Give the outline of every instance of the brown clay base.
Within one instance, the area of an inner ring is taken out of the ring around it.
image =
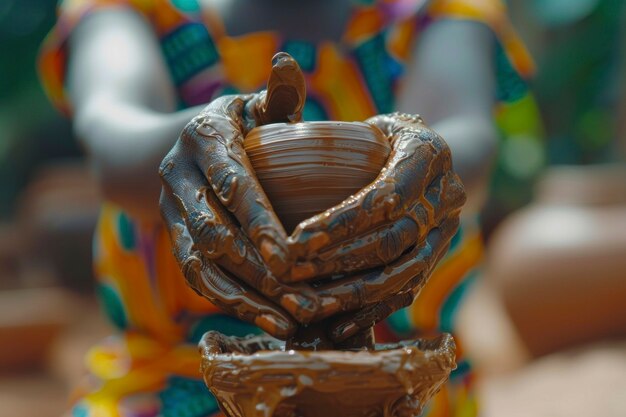
[[[434,339],[423,339],[390,345],[377,345],[375,351],[360,350],[350,351],[285,351],[282,342],[266,336],[242,338],[225,336],[217,332],[207,332],[201,341],[202,367],[205,382],[218,401],[222,410],[230,417],[417,417],[427,402],[439,389],[456,366],[454,339],[448,333]]]

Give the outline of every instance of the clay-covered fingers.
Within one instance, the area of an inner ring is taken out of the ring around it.
[[[376,324],[384,320],[396,311],[411,305],[415,297],[412,291],[397,294],[386,300],[367,307],[353,314],[347,314],[332,321],[329,328],[329,337],[336,342],[341,342],[357,334],[361,331],[372,327]]]
[[[299,116],[303,106],[305,93],[302,75],[294,59],[285,54],[277,56],[273,63],[268,90],[259,94],[223,96],[213,101],[185,127],[177,144],[178,152],[173,151],[164,162],[165,166],[172,165],[175,171],[177,164],[184,167],[178,171],[183,174],[194,166],[201,171],[220,202],[236,219],[259,252],[271,271],[281,276],[287,269],[290,261],[286,243],[286,234],[256,176],[243,147],[243,140],[249,129],[263,123],[290,120]],[[170,182],[171,175],[162,178],[178,194],[178,181]]]
[[[315,289],[322,302],[322,308],[320,314],[316,316],[315,321],[339,314],[355,311],[386,300],[398,294],[421,288],[429,277],[432,270],[448,249],[450,240],[458,228],[459,222],[458,215],[444,220],[439,226],[430,230],[425,239],[390,265],[361,274],[335,280],[321,286]]]
[[[167,223],[182,223],[193,244],[193,249],[199,252],[203,258],[211,261],[228,273],[238,281],[254,289],[263,297],[286,310],[300,322],[305,323],[312,318],[319,305],[316,295],[307,286],[299,285],[288,286],[280,282],[270,273],[253,245],[233,220],[232,216],[223,208],[210,187],[200,185],[205,181],[199,170],[187,170],[183,176],[171,180],[163,186],[162,211]],[[175,184],[175,190],[170,188],[170,184]],[[172,173],[161,173],[166,176]],[[173,208],[167,210],[168,205]]]
[[[329,276],[336,274],[348,274],[369,269],[390,263],[399,257],[408,249],[415,244],[419,234],[416,222],[411,217],[407,216],[390,225],[386,225],[362,236],[355,237],[348,242],[322,250],[312,259],[296,263],[290,272],[295,282],[314,277],[317,278]]]
[[[215,259],[217,263],[242,281],[258,291],[262,295],[278,304],[287,311],[299,322],[305,324],[311,321],[320,307],[320,302],[317,296],[307,284],[296,284],[288,285],[281,282],[271,273],[248,238],[234,222],[229,214],[221,206],[211,191],[207,190],[204,196],[206,205],[212,207],[215,218],[219,224],[225,227],[228,231],[226,236],[218,240],[226,244],[232,243],[231,248],[237,251],[237,255],[225,256]],[[209,239],[205,243],[205,237],[199,235],[195,241],[196,245],[204,252],[203,248],[214,252],[214,239],[208,234]]]
[[[262,297],[253,289],[234,278],[216,264],[202,255],[200,251],[194,248],[194,243],[190,235],[184,220],[180,215],[179,204],[176,200],[176,196],[170,193],[162,192],[161,197],[161,210],[170,234],[174,254],[189,286],[197,292],[225,311],[243,320],[254,324],[275,337],[286,339],[296,331],[296,321],[285,311],[266,298]]]
[[[438,262],[445,254],[449,247],[449,241],[441,249],[429,268],[424,269],[415,277],[409,281],[405,287],[396,294],[392,294],[389,298],[367,306],[357,311],[344,314],[333,320],[329,328],[329,337],[336,342],[342,342],[386,319],[395,312],[412,304],[417,295],[428,280]],[[446,226],[454,229],[455,221],[450,221]]]
[[[394,114],[367,120],[374,125],[384,119],[385,123],[380,122],[383,132],[387,134],[392,146],[392,150],[387,162],[374,182],[336,206],[301,223],[288,240],[290,249],[298,264],[302,265],[315,260],[316,254],[330,248],[347,244],[353,239],[397,221],[413,208],[424,195],[433,180],[451,170],[451,160],[449,148],[437,134],[425,126],[418,117],[399,114]],[[289,274],[281,279],[295,281],[309,278],[304,269],[300,269],[296,266]]]
[[[450,170],[432,180],[425,191],[424,196],[419,199],[414,207],[407,212],[404,217],[392,223],[378,228],[361,236],[353,236],[349,241],[319,251],[314,258],[296,263],[290,273],[298,279],[303,278],[330,276],[336,274],[347,274],[373,268],[393,262],[418,242],[423,241],[430,230],[440,224],[444,216],[452,216],[457,215],[465,200],[465,193],[458,177]]]
[[[280,339],[285,340],[293,334],[297,327],[296,321],[287,313],[276,306],[269,304],[266,299],[258,294],[250,287],[244,285],[232,278],[224,271],[210,261],[202,264],[190,265],[187,269],[192,268],[193,272],[189,270],[185,272],[188,283],[194,290],[208,298],[211,302],[224,311],[226,311],[242,320],[253,323],[266,332]]]
[[[224,96],[214,101],[186,126],[180,138],[180,145],[193,159],[196,166],[204,175],[208,183],[220,202],[237,220],[271,269],[275,272],[281,273],[287,268],[288,256],[286,245],[286,234],[255,175],[243,147],[244,131],[242,127],[244,100],[237,96]],[[170,164],[180,163],[177,156],[170,157]],[[177,194],[177,183],[169,184]]]

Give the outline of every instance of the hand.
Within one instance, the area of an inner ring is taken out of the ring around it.
[[[261,124],[299,120],[305,97],[304,81],[298,65],[288,54],[277,54],[274,59],[272,71],[267,90],[258,94],[225,96],[212,102],[186,126],[177,143],[163,161],[159,170],[163,185],[160,204],[163,218],[169,230],[175,256],[190,286],[225,311],[243,320],[254,323],[273,336],[284,339],[296,331],[296,321],[306,322],[318,309],[317,297],[309,287],[304,285],[287,285],[278,281],[273,273],[282,274],[288,267],[287,236],[258,181],[243,148],[243,138],[251,128]]]
[[[450,150],[442,139],[433,131],[427,128],[419,117],[395,113],[371,118],[367,122],[381,129],[391,142],[392,152],[386,165],[373,183],[341,204],[300,224],[290,239],[290,249],[305,260],[292,269],[290,279],[294,281],[335,273],[354,274],[337,279],[314,289],[322,301],[322,308],[313,321],[321,320],[337,315],[344,315],[333,319],[330,336],[337,341],[341,341],[373,325],[398,309],[410,304],[429,277],[438,262],[448,249],[450,240],[458,229],[460,209],[465,201],[465,194],[459,178],[452,170]],[[370,270],[364,273],[353,273],[360,270]]]
[[[389,264],[397,259],[409,249],[426,238],[431,229],[439,226],[444,217],[457,217],[465,200],[463,187],[457,175],[452,171],[450,150],[444,141],[417,116],[396,113],[389,115],[380,115],[365,121],[383,132],[390,140],[392,151],[387,162],[374,182],[338,205],[299,224],[288,241],[289,250],[294,258],[294,266],[280,279],[286,282],[296,282],[341,273],[349,273]]]

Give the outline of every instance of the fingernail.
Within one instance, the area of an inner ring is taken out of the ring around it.
[[[306,262],[302,263],[295,264],[291,269],[290,275],[293,281],[299,281],[310,278],[314,277],[316,274],[316,268],[314,264],[310,262]]]
[[[281,334],[286,332],[289,327],[289,323],[284,320],[277,317],[266,314],[263,314],[256,317],[255,324],[263,330],[272,335],[277,337]]]
[[[266,262],[269,268],[275,275],[280,276],[284,275],[287,272],[288,268],[286,264],[286,256],[285,251],[272,240],[270,239],[264,239],[261,241],[260,248],[261,256]]]
[[[323,232],[318,232],[311,235],[307,244],[307,249],[313,253],[317,252],[320,249],[326,245],[330,242],[330,237],[327,233]]]
[[[332,338],[337,341],[341,341],[346,338],[350,337],[357,333],[359,329],[357,325],[353,322],[349,322],[341,325],[336,328],[332,332]]]
[[[309,299],[303,296],[294,294],[287,294],[282,297],[281,304],[287,309],[291,311],[296,311],[302,309],[308,310],[312,310],[314,303]]]
[[[281,305],[301,323],[306,324],[312,320],[319,306],[319,304],[308,298],[303,296],[292,294],[286,294],[281,299]]]

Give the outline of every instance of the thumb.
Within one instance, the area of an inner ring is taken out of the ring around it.
[[[296,60],[288,54],[284,52],[279,52],[272,58],[272,68],[267,85],[267,88],[258,104],[257,111],[257,125],[273,123],[300,121],[301,114],[306,96],[306,88],[303,74]]]

